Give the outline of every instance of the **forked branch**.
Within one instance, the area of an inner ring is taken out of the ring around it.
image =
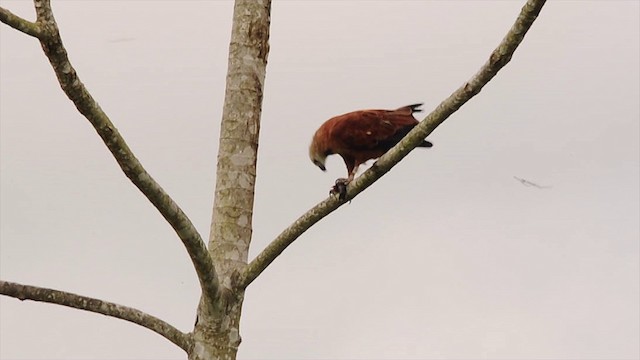
[[[349,185],[346,199],[342,202],[335,197],[331,197],[320,203],[303,215],[287,228],[275,239],[253,260],[249,263],[239,278],[237,286],[241,288],[245,288],[262,273],[271,262],[278,256],[294,241],[311,226],[360,193],[384,175],[418,145],[438,126],[474,96],[496,75],[499,70],[507,64],[540,12],[546,0],[528,0],[524,6],[514,24],[497,48],[493,51],[488,60],[473,77],[442,102],[401,141],[393,148],[384,155],[369,169]]]
[[[18,16],[14,14],[8,10],[0,6],[0,22],[4,23],[11,27],[28,35],[38,38],[41,36],[42,32],[37,24],[29,21]]]
[[[186,351],[189,351],[191,341],[188,334],[183,333],[171,325],[162,320],[136,309],[97,299],[52,289],[24,285],[0,280],[0,294],[16,298],[23,301],[28,300],[51,303],[96,313],[125,320],[142,326],[159,334]]]

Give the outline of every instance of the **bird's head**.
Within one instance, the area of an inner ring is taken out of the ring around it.
[[[315,135],[310,145],[309,150],[309,156],[314,165],[315,165],[323,171],[326,171],[325,163],[326,161],[326,157],[332,153],[329,149],[322,145],[321,141],[318,140],[317,134]]]

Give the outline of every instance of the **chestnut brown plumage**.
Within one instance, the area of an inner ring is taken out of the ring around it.
[[[413,104],[393,110],[359,110],[334,117],[326,121],[314,134],[309,150],[309,155],[313,163],[322,170],[326,170],[325,163],[327,155],[338,154],[343,158],[348,172],[348,177],[345,182],[351,182],[355,176],[359,166],[369,160],[380,157],[400,141],[419,122],[411,115],[422,110],[418,108],[423,104]],[[432,143],[425,140],[418,147],[431,147]]]

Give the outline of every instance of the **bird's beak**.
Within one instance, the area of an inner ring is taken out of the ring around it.
[[[326,167],[325,166],[322,162],[315,160],[312,162],[323,171],[326,171]]]

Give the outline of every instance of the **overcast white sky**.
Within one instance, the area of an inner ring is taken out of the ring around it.
[[[639,67],[639,1],[549,1],[510,64],[483,91],[429,136],[435,148],[417,150],[374,186],[303,235],[248,289],[243,313],[240,359],[636,359],[640,357],[639,266],[640,80]],[[37,41],[0,23],[0,279],[60,289],[136,307],[190,332],[200,291],[187,254],[171,228],[126,179],[94,131],[63,94]],[[511,26],[524,1],[274,1],[272,12],[271,44],[264,103],[251,257],[303,212],[325,197],[334,179],[347,174],[339,157],[328,160],[328,173],[321,173],[307,158],[307,145],[315,129],[328,117],[361,108],[393,108],[421,101],[431,110],[478,69]],[[83,80],[153,176],[175,198],[206,238],[208,234],[232,10],[232,1],[52,1],[69,55]],[[126,322],[62,307],[0,297],[0,357],[4,359],[184,359],[183,351],[152,332]],[[34,20],[31,1],[4,1],[0,5]],[[519,183],[514,176],[549,187],[541,189]]]

